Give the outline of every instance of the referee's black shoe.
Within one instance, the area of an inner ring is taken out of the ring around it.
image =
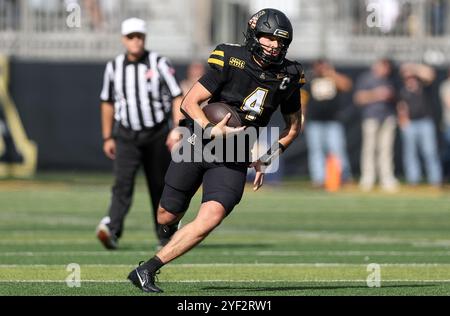
[[[143,266],[141,266],[142,262],[140,262],[138,267],[129,273],[128,278],[134,285],[140,289],[145,292],[161,293],[164,291],[155,285],[155,280],[157,272],[152,272]]]

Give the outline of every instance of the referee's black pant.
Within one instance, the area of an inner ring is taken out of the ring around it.
[[[164,177],[171,160],[170,153],[165,144],[169,129],[167,123],[163,123],[150,129],[142,131],[136,132],[126,128],[120,125],[115,128],[116,156],[114,162],[114,171],[115,181],[112,191],[112,197],[109,211],[109,215],[111,220],[109,226],[111,233],[118,238],[122,235],[124,227],[124,220],[131,206],[136,174],[142,164],[151,198],[151,202],[153,209],[153,217],[157,238],[162,239],[158,234],[159,231],[156,217],[157,211],[164,185]]]

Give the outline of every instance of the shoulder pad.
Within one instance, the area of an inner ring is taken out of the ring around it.
[[[208,62],[211,67],[218,68],[223,68],[228,62],[228,58],[229,60],[230,56],[239,55],[238,51],[242,50],[242,45],[236,44],[223,43],[216,46],[216,47],[211,53],[208,59]]]
[[[306,82],[306,80],[304,70],[302,65],[296,61],[289,61],[289,59],[286,68],[288,73],[298,78],[298,82],[300,85],[304,85]]]
[[[216,47],[211,53],[208,59],[208,64],[213,67],[217,68],[217,66],[221,68],[223,68],[225,63],[225,52],[227,48],[225,44],[220,44],[216,46]]]

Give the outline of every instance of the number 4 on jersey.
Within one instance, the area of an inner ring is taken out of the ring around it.
[[[246,116],[245,118],[250,121],[251,121],[255,120],[257,115],[261,115],[263,111],[264,107],[264,103],[267,95],[268,94],[268,90],[263,88],[258,87],[247,97],[244,99],[242,107],[241,105],[241,110],[248,112],[249,112]]]

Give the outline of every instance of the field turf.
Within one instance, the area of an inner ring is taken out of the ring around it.
[[[424,187],[402,189],[396,196],[377,192],[363,194],[351,187],[334,194],[310,189],[305,181],[289,181],[281,185],[264,187],[256,194],[248,187],[242,201],[228,219],[197,248],[163,268],[158,282],[165,291],[162,295],[263,296],[343,295],[450,295],[450,190],[437,191]],[[146,189],[142,179],[138,180],[133,206],[127,218],[125,232],[118,251],[105,251],[95,237],[95,227],[108,208],[111,178],[107,175],[65,173],[67,174],[42,174],[33,180],[0,180],[0,295],[145,295],[131,285],[126,279],[127,274],[139,261],[148,259],[154,252],[156,246]],[[81,287],[67,287],[66,280],[70,273],[66,268],[69,263],[79,264],[81,269]],[[366,269],[371,262],[380,266],[381,287],[368,287],[367,280],[371,272]],[[200,191],[194,199],[184,221],[188,221],[194,217],[200,202]]]

